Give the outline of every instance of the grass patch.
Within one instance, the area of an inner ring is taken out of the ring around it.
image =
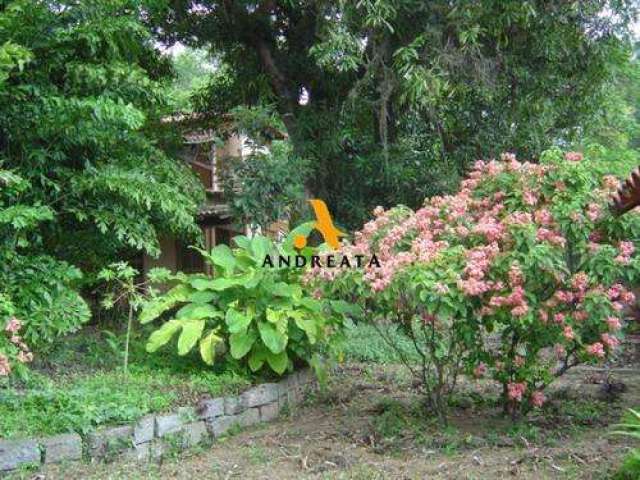
[[[421,360],[410,338],[394,325],[387,325],[376,327],[381,331],[382,335],[372,326],[361,322],[353,328],[347,331],[346,338],[343,347],[345,358],[352,361],[382,364],[397,364],[401,362],[399,350],[408,361],[417,363]],[[392,342],[395,348],[390,345],[385,339],[386,338]]]
[[[181,405],[191,405],[204,396],[218,396],[237,393],[254,383],[264,381],[266,377],[253,376],[236,362],[225,361],[208,368],[195,354],[182,357],[177,356],[175,345],[168,345],[162,352],[150,354],[144,349],[148,332],[140,332],[134,336],[131,346],[129,373],[125,379],[122,370],[123,335],[88,329],[51,347],[46,354],[39,354],[29,377],[21,381],[13,381],[5,388],[0,387],[0,438],[6,438],[53,434],[73,431],[84,434],[100,426],[129,423],[149,413],[166,411]]]

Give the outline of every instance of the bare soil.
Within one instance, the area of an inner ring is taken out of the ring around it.
[[[20,472],[14,478],[61,479],[175,479],[423,479],[541,479],[550,478],[593,479],[609,478],[633,444],[633,440],[610,435],[612,424],[618,422],[625,409],[640,404],[640,369],[614,368],[609,375],[594,369],[581,369],[566,375],[550,394],[551,398],[546,408],[514,423],[502,415],[490,397],[498,391],[494,385],[467,383],[462,394],[455,398],[447,426],[442,426],[425,412],[410,380],[399,367],[352,365],[342,367],[325,390],[317,393],[303,405],[270,424],[241,432],[219,440],[209,446],[173,455],[158,464],[137,464],[118,459],[110,463],[77,463],[47,467],[37,472]]]

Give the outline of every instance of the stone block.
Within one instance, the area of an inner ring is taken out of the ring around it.
[[[246,407],[251,408],[271,403],[278,400],[279,394],[279,385],[275,383],[265,383],[251,388],[240,395],[241,402]]]
[[[154,438],[155,426],[155,416],[145,416],[138,421],[135,425],[133,431],[133,438],[134,444],[141,444],[149,442]]]
[[[280,406],[278,401],[265,405],[259,407],[260,421],[264,422],[268,422],[275,419],[279,416],[280,410]]]
[[[256,424],[260,422],[260,413],[258,408],[250,408],[238,415],[239,419],[239,425],[242,427],[247,427]]]
[[[185,448],[194,446],[199,444],[209,438],[209,434],[206,425],[204,421],[198,421],[196,422],[192,422],[184,425],[182,433],[183,434],[184,446]]]
[[[216,398],[214,399],[209,399],[203,400],[199,402],[198,407],[199,418],[204,419],[208,419],[218,417],[224,415],[225,411],[225,398]]]
[[[239,415],[224,415],[226,416],[217,417],[206,421],[207,428],[211,435],[215,438],[219,437],[224,434],[233,426],[239,424]]]
[[[151,456],[151,442],[144,443],[135,444],[133,448],[127,450],[124,455],[128,459],[141,462],[145,462],[149,460]]]
[[[183,419],[184,418],[179,412],[174,414],[170,414],[161,416],[155,416],[155,432],[157,437],[164,437],[164,436],[177,433],[181,431],[185,422]]]
[[[44,463],[57,463],[65,461],[81,460],[82,456],[82,438],[77,434],[71,433],[69,434],[64,434],[43,438],[39,442],[44,452]]]
[[[246,408],[242,403],[238,397],[233,396],[229,396],[224,398],[224,414],[228,416],[238,414],[245,410]]]
[[[7,440],[0,440],[0,471],[6,471],[15,469],[23,465],[40,464],[41,458],[41,454],[37,441],[30,439],[25,440],[17,440],[13,441]]]
[[[110,453],[118,452],[127,449],[133,445],[133,426],[121,426],[102,429],[96,432],[90,433],[87,437],[87,443],[89,454],[92,458],[101,458]]]

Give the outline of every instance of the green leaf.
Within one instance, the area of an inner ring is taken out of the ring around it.
[[[318,329],[317,321],[313,318],[311,318],[302,312],[291,312],[290,316],[293,318],[297,326],[305,332],[309,340],[312,345],[316,343],[317,339]]]
[[[146,349],[150,353],[154,352],[167,343],[178,330],[182,327],[182,322],[175,320],[170,320],[162,325],[159,329],[155,330],[150,336],[147,342]]]
[[[222,341],[222,338],[215,334],[217,333],[213,330],[200,340],[199,347],[200,353],[202,358],[205,363],[209,365],[213,365],[215,358],[215,348],[218,343]]]
[[[300,305],[305,307],[308,309],[318,313],[322,312],[322,302],[313,298],[308,297],[304,297],[298,302]]]
[[[233,278],[228,278],[220,277],[222,278],[209,279],[199,278],[191,280],[191,285],[197,290],[203,291],[206,290],[220,291],[228,289],[237,286],[241,284],[241,279]]]
[[[178,354],[182,356],[187,354],[193,347],[201,336],[205,325],[205,320],[188,320],[183,322],[183,326],[181,334],[178,340]]]
[[[280,310],[275,310],[267,307],[266,312],[266,320],[272,323],[276,323],[280,322],[282,318],[284,318],[285,314],[286,313]]]
[[[240,235],[233,237],[233,240],[238,247],[244,249],[248,249],[250,248],[251,240],[250,238],[244,235]]]
[[[273,287],[270,293],[275,296],[288,297],[301,296],[301,289],[299,285],[290,285],[286,283],[282,282],[277,282]]]
[[[258,327],[262,341],[265,345],[272,353],[277,354],[283,352],[286,347],[288,340],[287,335],[278,331],[278,330],[274,324],[267,322],[259,322]]]
[[[174,307],[179,303],[186,301],[192,289],[187,285],[178,285],[160,296],[154,298],[145,304],[139,316],[140,323],[145,324],[157,319],[161,314]]]
[[[257,235],[251,239],[251,251],[253,252],[253,256],[257,264],[261,265],[265,258],[272,248],[271,242],[268,238],[261,235]]]
[[[217,296],[215,293],[207,291],[197,291],[188,296],[188,301],[195,303],[208,303],[214,300]]]
[[[267,362],[274,372],[280,375],[284,373],[287,368],[289,363],[289,359],[286,351],[282,351],[281,353],[277,354],[270,352],[266,352],[266,358]]]
[[[243,332],[235,333],[229,336],[231,356],[236,359],[241,359],[250,351],[258,336],[254,329]]]
[[[192,303],[186,305],[179,310],[176,315],[177,320],[186,318],[196,320],[207,318],[223,318],[224,314],[214,306],[210,304]]]
[[[219,266],[223,268],[226,272],[231,273],[236,265],[236,261],[232,251],[227,245],[222,244],[213,247],[207,256],[214,264]]]
[[[246,331],[253,318],[245,312],[244,314],[238,311],[233,308],[229,308],[226,313],[226,317],[225,320],[228,327],[230,333],[237,333]]]
[[[264,364],[266,360],[266,355],[267,351],[262,344],[256,344],[249,355],[248,362],[250,369],[254,372],[258,371]]]

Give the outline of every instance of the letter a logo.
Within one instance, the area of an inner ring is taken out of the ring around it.
[[[309,201],[313,208],[316,218],[314,226],[322,235],[326,243],[336,251],[339,247],[339,237],[346,235],[334,226],[333,221],[327,206],[323,200],[317,199],[311,199]],[[294,238],[294,246],[299,249],[304,248],[308,239],[303,235],[299,235]]]

